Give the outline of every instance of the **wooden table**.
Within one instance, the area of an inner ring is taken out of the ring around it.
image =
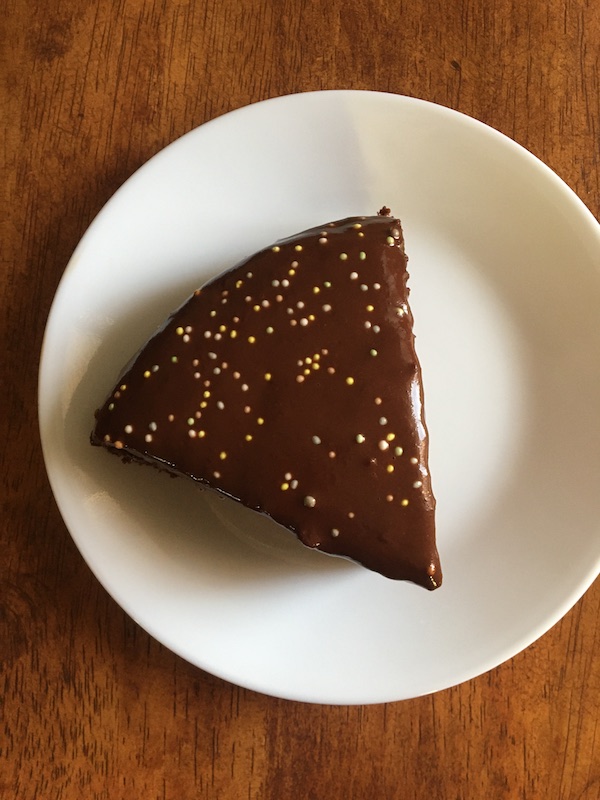
[[[0,727],[0,797],[13,799],[252,798],[420,798],[450,800],[469,798],[529,798],[587,800],[600,797],[600,582],[553,629],[523,653],[482,677],[438,694],[406,702],[364,707],[323,707],[283,701],[245,691],[198,670],[166,650],[132,622],[97,583],[74,546],[57,511],[46,478],[37,434],[36,385],[42,333],[55,290],[72,250],[94,216],[128,176],[168,142],[217,115],[267,97],[312,89],[347,88],[383,90],[425,98],[468,113],[508,134],[549,164],[581,197],[597,217],[600,212],[600,4],[591,0],[478,0],[391,2],[380,0],[284,0],[280,2],[187,0],[5,0],[2,16],[1,151],[4,197],[2,217],[0,455],[2,461],[0,595],[1,722]]]

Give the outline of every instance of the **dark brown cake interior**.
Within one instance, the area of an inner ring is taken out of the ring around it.
[[[150,463],[172,473],[188,476],[268,515],[294,533],[307,546],[352,559],[388,577],[412,581],[432,590],[440,585],[442,577],[435,541],[435,502],[431,488],[420,369],[414,347],[403,236],[400,222],[383,209],[378,216],[350,218],[314,228],[263,250],[198,290],[142,349],[98,413],[91,440],[126,459]]]

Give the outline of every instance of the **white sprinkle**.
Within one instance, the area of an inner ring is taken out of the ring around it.
[[[368,290],[368,286],[365,284],[361,284],[360,288],[361,288],[362,291],[366,291]]]
[[[130,434],[133,432],[133,427],[130,425],[126,425],[124,429],[125,433]]]
[[[322,309],[324,312],[328,312],[331,311],[332,306],[328,304],[324,304],[326,305],[323,305]]]
[[[223,402],[224,401],[218,401],[217,404],[216,403],[218,409],[222,410],[226,407],[225,406]]]
[[[208,337],[209,339],[212,335],[211,331],[207,330],[204,333],[204,337],[208,339]]]
[[[217,354],[213,352],[209,352],[208,355],[209,358],[214,360],[215,359],[217,358]]]
[[[284,278],[281,282],[281,285],[286,288],[289,287],[290,283],[289,280],[285,279]]]
[[[315,435],[315,436],[312,437],[312,442],[317,445],[322,443],[320,437]]]
[[[351,273],[350,274],[350,279],[355,280],[358,278],[358,274],[357,272],[353,272]]]
[[[284,476],[284,477],[286,481],[290,481],[292,479],[292,475],[290,472],[286,472]]]
[[[248,391],[248,385],[244,383],[244,384],[241,385],[241,390],[245,392]]]
[[[275,279],[272,282],[272,286],[274,287],[278,287],[280,284],[279,280]]]
[[[360,434],[359,434],[355,437],[357,443],[364,443],[365,439],[364,435]]]
[[[148,443],[152,442],[153,437],[152,436],[151,434],[146,434],[145,439],[146,442]]]
[[[339,531],[336,527],[331,530],[331,534],[333,538],[338,537],[340,532]]]
[[[296,489],[298,485],[298,481],[299,480],[295,479],[290,482],[290,486],[292,489]]]
[[[418,481],[420,480],[413,482],[413,488],[417,489],[422,487],[422,481]]]
[[[372,323],[371,322],[367,320],[364,324],[364,326],[366,329],[370,329],[372,327]]]
[[[374,324],[372,329],[374,333],[379,333],[380,331],[380,326]]]
[[[311,508],[315,507],[316,503],[316,499],[314,497],[310,496],[305,496],[304,500],[304,504],[306,507]]]
[[[418,458],[414,457],[411,457],[410,459],[410,463],[416,465],[418,462]]]
[[[150,422],[148,427],[153,432],[157,430],[157,426],[158,427],[156,422]]]
[[[300,319],[300,325],[303,326],[307,326],[308,324],[308,320],[307,318],[304,318]]]
[[[378,444],[379,450],[383,451],[387,450],[389,448],[389,444],[386,440],[381,440]]]
[[[221,369],[219,367],[215,367],[213,371],[213,372],[215,375],[219,375],[221,373]]]
[[[382,425],[386,425],[388,421],[387,418],[382,416],[379,420],[379,424]]]

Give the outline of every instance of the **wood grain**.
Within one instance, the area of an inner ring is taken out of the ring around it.
[[[0,419],[2,480],[0,586],[0,797],[26,799],[212,798],[418,798],[458,800],[469,798],[600,799],[600,584],[596,584],[555,628],[522,654],[484,676],[448,691],[408,702],[366,707],[324,707],[285,702],[244,691],[195,669],[157,644],[122,612],[95,581],[76,550],[58,514],[44,472],[37,432],[36,381],[44,326],[52,298],[70,254],[93,217],[122,182],[161,147],[202,122],[246,104],[284,93],[329,88],[375,89],[418,96],[466,112],[512,136],[549,164],[599,216],[600,6],[593,0],[455,0],[400,0],[392,4],[377,0],[259,0],[214,2],[183,0],[5,0],[0,25],[0,108],[3,211],[1,216]]]

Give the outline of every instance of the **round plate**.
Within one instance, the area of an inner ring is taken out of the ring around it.
[[[199,667],[245,687],[285,698],[336,705],[400,700],[440,690],[479,675],[524,649],[560,619],[598,576],[600,560],[600,429],[596,421],[600,400],[600,226],[572,191],[547,167],[511,140],[466,116],[421,100],[369,92],[339,91],[302,94],[270,100],[230,113],[189,133],[158,154],[125,183],[94,221],[73,255],[51,308],[42,355],[39,396],[42,441],[50,481],[64,520],[89,566],[116,601],[157,640]],[[276,239],[344,216],[373,214],[385,203],[402,219],[408,249],[417,349],[422,363],[444,586],[432,594],[412,584],[393,582],[349,562],[309,551],[272,523],[185,480],[173,480],[151,469],[124,464],[88,443],[95,413],[130,358],[174,308],[205,280]]]

